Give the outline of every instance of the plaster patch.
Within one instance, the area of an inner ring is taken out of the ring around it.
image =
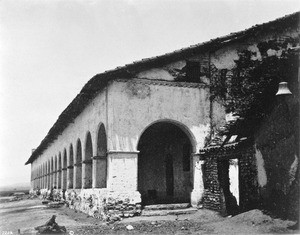
[[[264,187],[267,183],[267,177],[266,172],[264,166],[264,162],[262,154],[260,150],[258,149],[257,148],[255,144],[255,152],[256,162],[258,177],[258,183],[260,187]]]
[[[156,69],[152,69],[138,73],[137,76],[139,78],[143,78],[156,80],[160,80],[173,81],[174,79],[174,77],[167,71],[163,69],[155,68]]]
[[[177,69],[181,69],[186,66],[186,61],[182,60],[184,61],[177,61],[177,62],[166,65],[164,68],[168,70]]]
[[[229,113],[227,113],[225,117],[226,122],[235,121],[240,117],[236,115],[235,115],[231,112]]]
[[[136,97],[140,99],[144,99],[150,96],[151,94],[151,90],[149,85],[143,84],[139,84],[132,82],[128,82],[126,86],[126,90],[127,94],[128,94],[132,97]]]
[[[133,148],[132,150],[135,151],[137,151],[138,141],[138,136],[134,137],[136,138],[131,138],[131,144]]]
[[[232,49],[228,48],[225,50],[218,50],[218,51],[214,53],[214,55],[211,60],[217,69],[231,69],[235,67],[236,65],[235,60],[237,60],[240,58],[236,49]]]
[[[267,55],[270,56],[275,56],[280,57],[282,54],[282,50],[277,50],[279,51],[272,49],[268,49],[267,51]]]
[[[210,124],[206,124],[206,125],[193,126],[190,128],[195,138],[196,142],[196,152],[200,151],[198,150],[204,147],[205,142],[205,138],[209,133],[210,135]]]
[[[289,184],[290,186],[295,179],[296,173],[296,172],[298,168],[298,159],[297,155],[295,155],[295,159],[290,168],[289,173]]]
[[[255,53],[255,55],[253,54],[251,55],[251,59],[253,60],[257,60],[261,61],[262,59],[262,57],[258,47],[257,48],[257,44],[255,44],[250,46],[249,45],[248,50]]]
[[[116,143],[113,145],[117,147],[113,150],[128,151],[136,151],[137,141],[137,137],[135,138],[131,138],[124,136],[115,135],[114,141],[112,141]]]
[[[115,145],[114,145],[116,148],[116,150],[120,150],[120,146],[119,139],[118,135],[115,135]]]

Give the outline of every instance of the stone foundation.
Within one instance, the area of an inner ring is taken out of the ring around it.
[[[39,190],[40,194],[40,198],[48,198],[52,196],[52,201],[65,201],[68,206],[72,209],[77,210],[104,221],[117,221],[123,218],[137,216],[141,214],[141,197],[138,191],[127,191],[120,192],[114,191],[110,191],[107,189],[70,189],[64,192],[61,190],[54,189],[51,196],[51,191],[46,189]],[[37,195],[37,190],[30,192]]]

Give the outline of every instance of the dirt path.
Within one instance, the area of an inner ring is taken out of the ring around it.
[[[69,234],[150,234],[201,234],[205,233],[226,234],[233,234],[290,233],[297,234],[299,231],[288,230],[287,227],[294,224],[293,222],[272,219],[268,216],[263,214],[258,210],[253,210],[231,218],[224,218],[220,216],[215,212],[203,209],[193,214],[183,215],[154,216],[150,217],[138,217],[128,218],[113,224],[108,225],[94,218],[90,217],[83,213],[75,211],[65,207],[57,208],[52,208],[42,205],[41,200],[35,199],[30,199],[21,201],[9,202],[0,204],[0,234],[17,234],[18,229],[31,228],[44,224],[52,215],[57,215],[56,223],[66,227]],[[132,231],[125,228],[129,225],[133,227]]]

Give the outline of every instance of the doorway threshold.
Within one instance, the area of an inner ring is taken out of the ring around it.
[[[195,213],[197,210],[197,208],[194,208],[190,207],[190,203],[178,203],[174,204],[164,204],[148,205],[143,208],[141,216],[158,216],[171,215],[190,214]]]

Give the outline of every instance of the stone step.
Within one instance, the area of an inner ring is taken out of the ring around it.
[[[186,208],[182,209],[173,209],[169,210],[165,209],[161,210],[143,210],[141,214],[141,216],[157,216],[174,215],[191,214],[195,213],[197,210],[197,208]]]
[[[144,210],[168,210],[183,209],[191,207],[189,203],[177,203],[175,204],[160,204],[152,205],[148,205],[144,207]]]

